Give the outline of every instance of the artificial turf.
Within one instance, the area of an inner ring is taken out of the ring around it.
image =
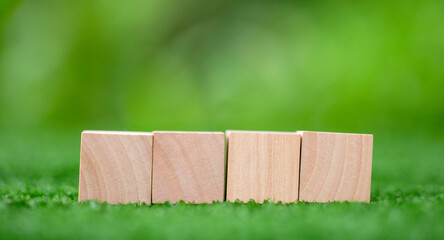
[[[5,132],[0,138],[0,238],[34,238],[56,239],[65,238],[80,239],[84,238],[105,239],[137,238],[144,239],[287,239],[310,238],[345,239],[442,239],[444,235],[444,173],[443,169],[444,139],[438,136],[426,135],[397,135],[375,136],[371,200],[370,204],[360,203],[304,203],[284,204],[268,202],[262,204],[252,203],[220,203],[197,205],[181,203],[177,204],[163,204],[150,206],[133,204],[123,205],[111,205],[94,202],[77,203],[78,185],[79,136],[77,132],[62,134],[56,134],[45,132],[16,134]]]

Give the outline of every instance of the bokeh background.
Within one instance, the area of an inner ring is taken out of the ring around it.
[[[31,186],[53,189],[64,186],[71,190],[75,199],[77,192],[81,130],[121,130],[138,131],[171,130],[207,131],[242,130],[293,131],[299,130],[374,133],[374,149],[372,197],[378,196],[378,192],[413,187],[418,191],[429,189],[442,197],[444,175],[444,0],[408,1],[239,1],[230,0],[108,1],[20,1],[2,0],[0,6],[0,185],[4,191],[25,191]]]
[[[244,129],[289,131],[303,129],[354,132],[380,133],[387,130],[443,132],[444,108],[444,10],[442,1],[379,1],[357,2],[291,1],[174,1],[134,1],[126,2],[94,1],[15,1],[3,3],[0,22],[1,32],[0,53],[2,126],[22,128],[103,129],[151,130],[155,129],[206,130]]]

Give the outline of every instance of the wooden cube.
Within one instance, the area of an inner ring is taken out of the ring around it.
[[[370,202],[370,197],[372,159],[373,136],[366,134],[347,134],[339,133],[307,132],[299,132],[302,136],[300,190],[299,201],[316,202],[345,201],[355,201]]]
[[[239,200],[245,202],[252,200],[261,204],[264,200],[280,201],[285,203],[298,201],[299,167],[301,136],[295,133],[267,132],[227,131],[228,151],[227,190],[227,201],[232,201]]]
[[[152,141],[153,137],[152,133],[117,132],[95,131],[84,131],[82,135],[80,169],[79,192],[79,201],[88,200],[96,200],[113,204],[118,203],[151,203],[151,180],[152,158]]]
[[[162,203],[169,201],[174,203],[182,200],[186,202],[197,203],[210,203],[224,200],[225,144],[225,138],[224,133],[220,132],[154,132],[153,180],[152,199],[153,203]]]

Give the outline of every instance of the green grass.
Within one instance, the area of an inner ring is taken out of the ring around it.
[[[42,133],[22,133],[15,135],[7,132],[0,137],[0,238],[41,238],[54,239],[67,238],[76,239],[87,238],[110,239],[132,238],[149,239],[228,239],[233,238],[256,239],[286,239],[309,238],[342,239],[416,239],[420,238],[433,239],[441,239],[444,235],[444,183],[442,157],[444,153],[444,138],[418,134],[409,137],[398,135],[375,136],[375,141],[371,203],[330,203],[324,204],[314,203],[283,204],[267,202],[263,204],[249,203],[217,203],[208,205],[176,204],[166,204],[149,206],[132,204],[126,205],[111,205],[94,202],[77,203],[78,187],[79,136],[77,132],[64,134]]]
[[[438,238],[443,236],[442,222],[444,213],[444,199],[443,188],[412,188],[402,189],[390,188],[386,190],[373,192],[371,204],[353,203],[338,203],[318,204],[310,203],[288,204],[265,203],[261,205],[254,203],[216,203],[211,205],[169,204],[150,206],[100,204],[95,202],[77,203],[77,192],[74,186],[53,187],[49,184],[37,188],[18,186],[16,190],[2,191],[0,210],[2,224],[0,228],[1,236],[28,238],[70,238],[74,239],[90,237],[109,239],[119,239],[123,237],[163,239],[225,239],[229,238],[268,239],[320,238],[337,239],[374,239],[378,238],[399,239]]]

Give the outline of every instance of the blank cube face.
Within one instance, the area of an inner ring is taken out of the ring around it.
[[[227,196],[227,201],[233,201],[238,200],[246,202],[252,199],[258,202],[262,202],[267,199],[277,202],[293,202],[298,200],[299,169],[300,149],[300,135],[293,133],[251,132],[232,131],[234,132],[227,132],[228,146]]]
[[[167,201],[176,202],[182,200],[186,202],[197,203],[210,203],[224,200],[224,182],[225,160],[225,137],[223,133],[216,132],[154,132],[153,182],[153,188],[152,197],[153,203],[163,203]]]
[[[152,133],[110,132],[97,132],[87,131],[82,134],[80,171],[79,192],[79,201],[88,200],[96,200],[113,204],[118,203],[133,203],[142,202],[147,204],[151,204],[151,179],[152,157]]]
[[[316,202],[343,201],[357,201],[370,202],[370,197],[371,173],[372,158],[373,136],[364,134],[352,134],[309,132],[301,132],[302,136],[300,192],[299,198],[301,201]]]

